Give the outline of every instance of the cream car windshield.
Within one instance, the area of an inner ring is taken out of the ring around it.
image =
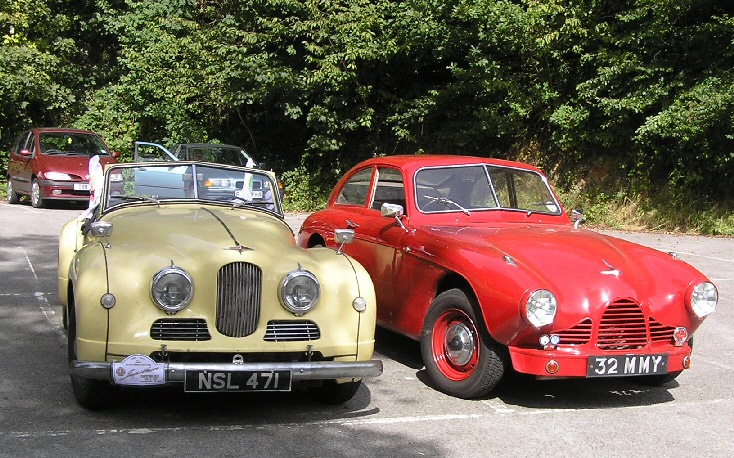
[[[418,171],[415,177],[415,187],[416,203],[419,210],[424,213],[460,212],[469,213],[473,211],[504,209],[539,213],[560,214],[561,210],[551,191],[545,178],[541,174],[528,170],[478,164],[475,165],[425,168]]]
[[[272,192],[275,188],[272,179],[268,174],[258,170],[193,163],[175,163],[123,164],[108,168],[106,173],[104,210],[130,203],[145,202],[159,203],[163,201],[185,201],[189,200],[222,202],[234,206],[252,206],[283,215],[280,207]]]

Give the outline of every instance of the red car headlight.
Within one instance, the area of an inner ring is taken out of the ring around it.
[[[688,307],[700,318],[704,318],[715,311],[718,300],[718,293],[716,288],[711,282],[701,282],[690,288],[687,295]]]
[[[523,305],[525,318],[529,324],[539,328],[553,323],[557,309],[557,301],[555,296],[551,291],[542,289],[534,291],[527,295]]]

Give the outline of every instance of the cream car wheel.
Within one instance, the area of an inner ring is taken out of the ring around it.
[[[345,403],[355,396],[362,382],[361,381],[341,383],[338,383],[334,380],[325,380],[322,386],[318,387],[310,387],[309,390],[313,397],[321,402],[331,405],[337,405]]]
[[[98,410],[106,408],[112,404],[114,397],[114,390],[112,385],[108,381],[92,380],[77,376],[70,372],[71,384],[77,403],[84,408],[91,410]],[[75,307],[70,305],[69,314],[67,338],[68,342],[68,359],[71,370],[71,363],[77,359],[76,336],[76,328]]]

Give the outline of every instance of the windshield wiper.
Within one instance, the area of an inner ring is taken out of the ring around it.
[[[465,215],[469,216],[470,214],[469,210],[468,210],[459,204],[452,200],[446,197],[423,196],[433,202],[437,202],[443,204],[448,208],[452,205],[456,207],[462,211]]]

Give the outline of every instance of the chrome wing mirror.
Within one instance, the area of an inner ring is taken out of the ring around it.
[[[113,227],[111,223],[104,221],[96,221],[91,223],[90,227],[90,231],[93,237],[98,238],[104,238],[107,243],[106,246],[109,249],[110,245],[108,238],[111,234]]]
[[[342,254],[342,250],[345,244],[349,244],[353,242],[355,231],[352,229],[335,229],[334,233],[334,237],[335,243],[339,244],[339,247],[336,254]]]
[[[386,217],[394,217],[397,223],[403,230],[407,232],[407,229],[402,222],[401,218],[404,214],[404,209],[400,204],[383,203],[381,207],[381,216]]]
[[[582,209],[574,209],[571,213],[571,219],[574,224],[574,229],[578,229],[580,225],[584,218],[583,211]]]

